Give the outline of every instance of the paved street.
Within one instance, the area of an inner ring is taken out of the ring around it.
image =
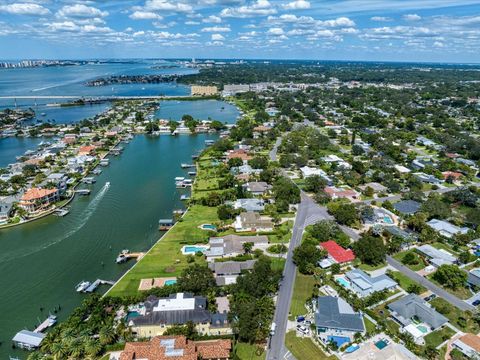
[[[276,324],[276,330],[275,335],[271,338],[270,347],[267,352],[266,360],[279,360],[284,358],[287,351],[284,344],[285,340],[285,336],[289,311],[293,290],[296,271],[296,267],[292,260],[293,252],[294,248],[300,244],[305,227],[322,219],[330,218],[325,208],[319,206],[311,199],[302,192],[301,198],[302,198],[297,214],[294,225],[286,262],[283,274],[283,277],[277,299],[274,321]],[[293,355],[289,354],[289,359],[293,359]]]
[[[417,282],[428,289],[441,298],[463,311],[476,311],[475,307],[460,299],[441,288],[431,282],[422,276],[419,275],[390,256],[387,256],[387,261],[389,265],[390,265],[411,279]]]

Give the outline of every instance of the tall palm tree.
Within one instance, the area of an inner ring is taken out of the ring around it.
[[[99,340],[93,339],[89,339],[85,344],[85,351],[88,356],[94,359],[103,349],[103,347]]]
[[[115,341],[116,337],[116,335],[114,329],[110,326],[105,326],[100,329],[99,335],[100,343],[103,345],[107,345],[111,344]]]
[[[57,341],[52,344],[50,348],[51,349],[51,353],[53,356],[55,360],[60,360],[65,358],[67,354],[67,348],[63,342]]]

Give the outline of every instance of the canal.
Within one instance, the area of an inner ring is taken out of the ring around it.
[[[202,135],[188,136],[157,136],[137,135],[129,144],[125,144],[125,151],[118,157],[113,156],[109,167],[104,168],[96,183],[90,187],[93,193],[87,197],[77,196],[71,204],[70,214],[63,218],[51,216],[28,224],[0,231],[0,307],[2,311],[0,326],[0,358],[11,356],[27,357],[25,352],[12,350],[10,340],[17,331],[26,328],[32,330],[37,322],[45,318],[49,311],[61,305],[61,310],[58,314],[61,320],[67,317],[72,309],[80,303],[85,295],[75,293],[75,285],[83,280],[117,280],[134,262],[118,265],[114,261],[120,250],[127,248],[133,251],[145,251],[160,237],[157,225],[159,218],[170,218],[173,210],[182,206],[179,198],[182,191],[175,188],[174,177],[183,176],[186,172],[179,167],[182,162],[191,162],[191,155],[203,148],[205,139],[215,139],[217,135]],[[186,103],[177,103],[170,110],[156,115],[168,118],[177,118],[180,113],[189,113],[195,117],[203,118],[203,112],[210,113],[212,118],[233,123],[239,114],[232,105],[216,101],[195,102],[194,106],[204,110],[197,112]]]

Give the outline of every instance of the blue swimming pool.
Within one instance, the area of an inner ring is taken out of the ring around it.
[[[184,246],[183,251],[184,254],[194,254],[198,252],[200,252],[202,253],[206,251],[207,247],[197,246]]]
[[[126,320],[127,322],[132,319],[137,317],[141,315],[136,311],[131,311],[127,313]]]
[[[383,219],[384,223],[389,224],[393,224],[393,220],[388,216],[383,216],[385,217]]]
[[[211,230],[216,231],[216,229],[217,229],[215,225],[209,224],[205,224],[201,225],[201,227],[203,230]]]
[[[177,283],[177,280],[175,279],[169,279],[171,280],[166,280],[164,284],[165,285],[173,285]]]
[[[351,345],[345,349],[345,353],[352,353],[359,349],[361,347],[358,345]]]
[[[340,347],[345,344],[347,344],[350,342],[350,338],[349,337],[335,336],[328,336],[327,339],[329,342],[333,342],[336,343],[337,346]]]
[[[387,346],[388,345],[384,340],[380,340],[376,342],[375,341],[375,346],[379,349],[381,350]]]
[[[345,278],[341,277],[340,277],[335,280],[342,286],[348,289],[350,288],[350,284]]]

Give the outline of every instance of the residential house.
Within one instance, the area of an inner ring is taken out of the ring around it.
[[[51,189],[29,188],[23,195],[20,200],[19,205],[21,207],[31,214],[47,209],[50,205],[60,200],[59,191],[55,188]]]
[[[242,149],[237,149],[239,150],[232,150],[228,151],[226,156],[227,160],[234,159],[232,158],[237,158],[241,159],[244,163],[247,161],[252,159],[252,157],[247,151]]]
[[[446,180],[450,179],[454,181],[453,182],[459,181],[463,176],[463,174],[459,172],[449,171],[446,171],[442,172],[443,179]]]
[[[364,191],[368,188],[370,188],[376,193],[384,193],[388,192],[388,188],[385,186],[379,183],[375,182],[370,182],[368,183],[358,187],[363,191]]]
[[[236,217],[236,219],[233,225],[235,229],[235,231],[239,232],[254,231],[263,231],[265,232],[272,231],[274,227],[273,221],[269,218],[263,217],[259,214],[255,212],[251,211],[247,211],[242,213]]]
[[[360,296],[358,297],[365,297],[370,295],[374,292],[386,290],[390,291],[396,289],[397,283],[388,276],[384,274],[374,277],[372,277],[365,272],[359,269],[353,269],[345,274],[346,278],[349,280],[352,290]]]
[[[443,182],[435,177],[435,176],[423,173],[424,172],[418,172],[413,174],[416,178],[422,182],[434,185],[438,185],[442,183]]]
[[[374,338],[369,341],[363,342],[361,347],[357,350],[351,353],[343,353],[341,358],[344,360],[418,360],[418,357],[404,346],[404,345],[393,342],[391,342],[386,346],[380,349],[376,344],[379,340]]]
[[[471,285],[472,286],[480,287],[480,268],[476,268],[471,270],[467,273],[467,283]]]
[[[235,175],[241,174],[244,175],[248,175],[259,174],[263,171],[260,169],[253,169],[250,165],[246,164],[243,165],[238,167],[232,167],[230,170],[231,173]]]
[[[352,168],[352,165],[347,162],[341,158],[336,155],[332,154],[329,155],[322,158],[322,160],[326,162],[331,164],[335,163],[339,169],[344,169],[348,170]]]
[[[422,204],[418,202],[413,200],[403,200],[393,204],[394,209],[398,211],[400,213],[404,215],[412,215],[419,211]]]
[[[180,336],[156,336],[147,342],[127,342],[123,350],[117,358],[113,353],[110,357],[110,360],[133,360],[137,359],[146,360],[204,360],[225,360],[230,358],[230,352],[232,347],[231,340],[227,339],[200,341],[195,341],[187,340],[185,336]]]
[[[45,181],[45,184],[51,183],[59,190],[59,194],[62,195],[66,193],[67,187],[68,176],[62,173],[53,173],[49,175],[48,175]]]
[[[438,267],[444,264],[448,264],[450,265],[456,263],[457,259],[450,253],[443,249],[437,249],[432,246],[428,244],[417,247],[416,249],[417,251],[427,257],[429,261],[433,266]]]
[[[463,335],[452,343],[452,348],[457,349],[469,359],[480,359],[480,336],[469,333]]]
[[[448,237],[446,238],[451,238],[458,234],[464,234],[468,233],[469,229],[470,228],[464,227],[459,227],[448,222],[443,220],[435,219],[429,220],[426,224],[438,232],[443,236]]]
[[[360,197],[359,192],[358,194],[355,190],[351,189],[338,188],[333,186],[328,186],[324,188],[324,192],[330,196],[333,200],[338,199],[347,199],[353,202],[353,201],[357,201]]]
[[[214,272],[215,279],[218,286],[222,286],[236,283],[237,277],[244,271],[253,269],[256,260],[248,260],[246,261],[236,261],[214,262],[210,262],[208,265],[209,269]]]
[[[251,193],[252,195],[261,196],[268,192],[272,187],[272,186],[265,182],[246,182],[248,183],[242,185],[243,188],[247,191]]]
[[[347,250],[343,248],[334,241],[330,240],[326,242],[320,243],[320,245],[323,249],[327,251],[329,259],[334,262],[341,264],[350,262],[355,259],[355,255],[351,249],[347,249]]]
[[[303,178],[307,178],[313,176],[319,176],[326,181],[327,185],[332,186],[333,184],[333,180],[329,177],[325,171],[319,168],[315,168],[307,166],[303,166],[305,167],[300,168]]]
[[[88,146],[81,146],[78,150],[78,155],[93,155],[95,154],[96,146],[90,145],[86,145]]]
[[[403,330],[411,334],[417,343],[421,342],[421,338],[429,332],[439,328],[448,322],[447,318],[438,312],[425,301],[416,294],[409,294],[404,297],[389,304],[388,305],[392,318],[402,326]],[[419,324],[421,321],[424,325]]]
[[[236,209],[243,209],[248,212],[252,211],[256,212],[260,212],[264,210],[265,206],[264,200],[255,198],[248,198],[246,199],[238,199],[234,202],[233,203],[233,207]]]
[[[193,322],[198,333],[202,335],[227,335],[232,333],[227,317],[227,313],[219,314],[213,314],[207,308],[207,298],[200,296],[196,296],[186,293],[171,294],[168,298],[159,298],[151,296],[143,303],[133,308],[139,315],[128,320],[128,324],[132,329],[133,333],[140,337],[147,338],[164,334],[167,329],[174,325],[183,325],[189,322]]]
[[[0,197],[0,224],[4,224],[7,223],[12,211],[14,202],[18,201],[18,198],[13,196],[3,196],[5,197]]]
[[[335,342],[339,347],[344,344],[352,342],[356,333],[365,334],[365,328],[362,315],[355,312],[347,302],[341,298],[329,296],[322,296],[317,298],[317,303],[315,315],[315,324],[319,338],[326,344],[330,342]]]
[[[209,239],[209,248],[204,253],[204,254],[209,262],[215,260],[213,259],[228,257],[233,257],[244,253],[243,244],[248,242],[254,244],[253,249],[260,248],[265,250],[268,245],[268,237],[264,235],[260,236],[243,236],[232,234],[221,237],[215,237]]]

